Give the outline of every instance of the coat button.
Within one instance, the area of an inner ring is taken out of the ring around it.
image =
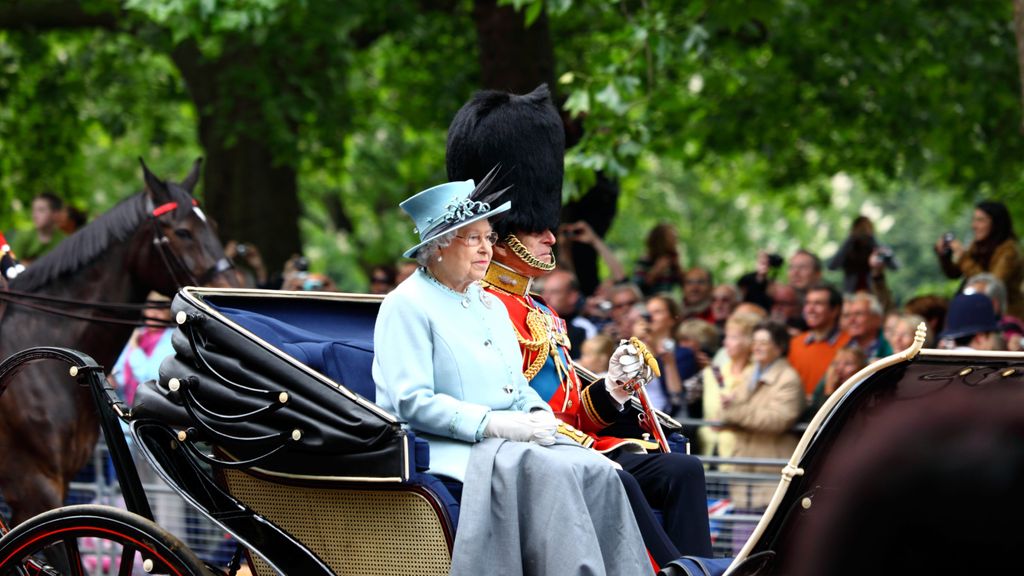
[[[487,347],[491,346],[492,342],[490,339],[486,339],[483,344],[484,344],[485,347]]]
[[[567,400],[567,407],[570,408],[572,407],[573,403],[570,399],[568,402]]]

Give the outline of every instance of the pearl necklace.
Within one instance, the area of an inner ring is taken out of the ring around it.
[[[464,292],[459,292],[437,279],[425,266],[421,266],[419,269],[428,281],[438,287],[443,291],[461,300],[461,304],[463,308],[469,308],[471,303],[471,289],[474,285],[479,287],[479,282],[471,282]],[[488,308],[492,307],[491,296],[482,290],[478,290],[480,301]]]

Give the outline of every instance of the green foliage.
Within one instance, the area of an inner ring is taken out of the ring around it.
[[[177,71],[167,57],[138,46],[129,38],[94,31],[85,33],[44,35],[0,32],[0,162],[0,227],[7,230],[29,226],[27,210],[22,209],[35,194],[51,189],[94,217],[118,200],[141,189],[142,179],[138,159],[142,155],[157,174],[174,179],[183,178],[194,159],[202,154],[196,143],[194,114]]]
[[[301,172],[303,205],[307,207],[302,229],[308,255],[316,268],[330,273],[344,290],[365,290],[369,266],[394,263],[403,251],[417,241],[411,220],[397,207],[400,201],[423,189],[446,181],[444,158],[447,123],[476,87],[475,38],[466,24],[468,13],[457,19],[447,14],[424,12],[411,17],[405,26],[388,34],[352,58],[349,86],[351,126],[343,140],[344,152],[319,165],[305,161]],[[336,222],[329,206],[342,206],[348,221]]]
[[[588,134],[570,156],[571,176],[578,179],[595,166],[619,175],[636,167],[638,148],[694,166],[720,155],[756,153],[769,163],[769,183],[777,188],[846,170],[877,182],[904,179],[958,185],[967,197],[983,192],[1011,198],[1020,194],[1024,144],[1017,130],[1021,113],[1018,98],[1012,17],[1010,3],[948,3],[923,0],[894,0],[883,2],[643,2],[575,3],[552,20],[559,58],[567,71],[561,76],[569,110],[587,115]]]
[[[584,121],[583,139],[567,155],[567,197],[579,197],[600,170],[621,180],[620,214],[609,237],[627,263],[638,257],[644,234],[660,219],[676,222],[688,263],[701,262],[729,279],[746,270],[759,247],[787,253],[805,245],[828,257],[845,235],[850,220],[863,210],[877,221],[883,241],[893,244],[905,267],[891,277],[905,299],[918,289],[947,289],[929,247],[945,228],[964,230],[970,204],[987,195],[1007,201],[1018,222],[1024,222],[1024,140],[1018,132],[1021,114],[1010,3],[907,0],[832,2],[817,0],[682,2],[675,0],[498,0],[517,9],[529,26],[546,13],[555,45],[558,85],[564,108]],[[414,239],[411,222],[396,208],[402,198],[445,179],[444,146],[447,122],[478,84],[477,44],[470,0],[448,3],[354,1],[339,3],[300,0],[88,0],[88,10],[122,9],[120,32],[0,33],[0,203],[15,208],[41,189],[52,188],[97,213],[139,186],[136,158],[142,154],[158,173],[179,176],[200,151],[196,131],[199,117],[217,119],[212,128],[225,143],[253,137],[270,143],[275,161],[297,167],[304,215],[300,228],[315,270],[330,272],[344,289],[363,289],[368,265],[393,261]],[[180,75],[181,53],[194,46],[219,97],[197,111]],[[0,228],[25,224],[17,210],[0,210]]]

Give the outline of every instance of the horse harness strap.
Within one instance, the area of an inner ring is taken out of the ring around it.
[[[175,323],[150,318],[134,319],[118,317],[112,314],[119,312],[140,314],[145,309],[169,308],[169,302],[149,301],[143,304],[125,304],[83,301],[29,293],[7,289],[9,290],[0,290],[0,319],[9,303],[42,312],[75,319],[117,325],[161,327],[171,327]],[[107,313],[99,316],[69,311],[59,306],[92,309]]]
[[[175,210],[179,207],[179,202],[169,202],[154,207],[152,201],[147,197],[147,207],[153,226],[154,235],[153,243],[173,281],[179,289],[186,285],[203,285],[215,276],[232,268],[231,261],[224,257],[218,259],[216,263],[205,271],[197,278],[183,261],[180,256],[170,249],[169,241],[159,225],[159,217]],[[199,208],[196,200],[192,198],[192,204],[199,217],[205,221],[205,217]]]

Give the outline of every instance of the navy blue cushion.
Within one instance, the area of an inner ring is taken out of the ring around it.
[[[373,356],[372,339],[338,339],[333,335],[327,335],[288,323],[269,316],[250,311],[231,308],[220,308],[221,312],[238,324],[288,355],[366,398],[375,402],[375,388],[371,372]]]

